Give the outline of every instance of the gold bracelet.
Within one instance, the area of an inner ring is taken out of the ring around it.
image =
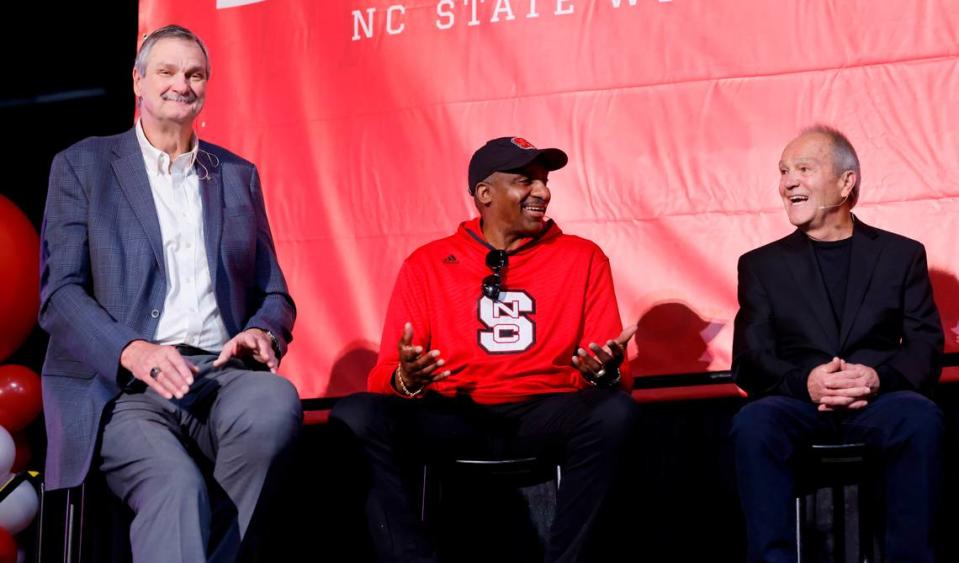
[[[410,391],[403,381],[403,372],[401,366],[398,365],[394,373],[394,380],[396,384],[395,387],[405,396],[409,398],[415,397],[423,391],[423,387],[421,387],[415,391]]]

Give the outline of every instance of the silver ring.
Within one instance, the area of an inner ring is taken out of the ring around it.
[[[161,373],[161,369],[158,367],[154,367],[150,370],[149,374],[151,378],[156,379],[157,379],[159,374]]]
[[[595,373],[595,377],[597,378],[601,378],[605,376],[606,374],[605,369],[602,369],[602,368],[596,372]]]

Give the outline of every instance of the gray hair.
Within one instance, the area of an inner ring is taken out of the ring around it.
[[[834,173],[838,176],[847,171],[853,171],[856,176],[856,181],[847,199],[851,208],[855,206],[858,200],[861,182],[860,162],[857,154],[853,146],[846,136],[836,128],[823,124],[815,124],[803,129],[801,134],[817,133],[827,136],[830,140],[832,147],[832,156]]]
[[[160,40],[172,38],[194,42],[200,49],[203,54],[206,65],[206,74],[208,79],[210,74],[210,65],[208,53],[204,43],[197,35],[188,29],[178,25],[172,24],[160,28],[154,31],[145,37],[137,53],[134,64],[134,68],[138,72],[140,76],[145,76],[146,72],[147,59],[154,44]]]

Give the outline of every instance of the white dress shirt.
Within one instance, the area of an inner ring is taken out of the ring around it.
[[[220,351],[229,338],[215,299],[205,245],[202,203],[199,190],[203,187],[194,167],[199,143],[194,135],[191,151],[181,155],[171,162],[170,156],[152,146],[142,130],[142,125],[138,120],[136,134],[143,156],[160,227],[167,287],[163,310],[160,316],[154,340],[158,344],[185,344],[213,352]]]

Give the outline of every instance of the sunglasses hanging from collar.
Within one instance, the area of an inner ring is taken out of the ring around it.
[[[502,280],[503,274],[503,270],[508,266],[508,255],[505,250],[497,249],[492,249],[486,256],[486,265],[493,273],[482,279],[482,292],[484,296],[496,302],[503,288]]]

